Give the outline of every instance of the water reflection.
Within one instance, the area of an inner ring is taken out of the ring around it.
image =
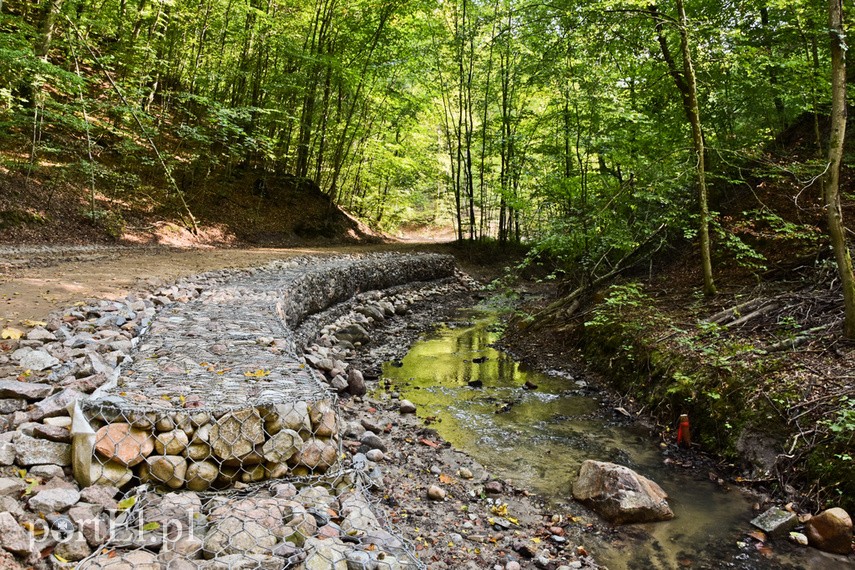
[[[747,500],[737,492],[725,493],[705,478],[700,479],[692,472],[664,466],[659,452],[649,434],[639,428],[610,420],[611,412],[603,412],[599,403],[571,379],[543,375],[524,368],[509,356],[490,347],[499,335],[491,329],[495,316],[471,311],[461,316],[468,321],[443,326],[413,345],[401,363],[384,365],[383,374],[403,396],[415,403],[422,417],[432,416],[440,420],[432,426],[456,448],[466,451],[498,477],[512,480],[520,487],[537,492],[560,507],[576,508],[569,500],[571,485],[583,460],[596,459],[624,464],[657,481],[668,492],[676,518],[671,522],[625,526],[612,543],[594,544],[598,560],[614,569],[623,568],[811,568],[823,555],[809,549],[795,553],[786,543],[775,547],[787,554],[769,559],[736,546],[746,532],[751,513]],[[832,568],[824,558],[821,568]]]

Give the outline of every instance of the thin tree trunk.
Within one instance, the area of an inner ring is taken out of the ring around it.
[[[693,143],[697,162],[696,168],[698,183],[698,196],[700,211],[700,224],[699,233],[704,285],[703,290],[706,295],[710,296],[716,293],[712,270],[710,237],[709,233],[710,217],[708,202],[708,194],[706,182],[704,141],[702,132],[697,94],[697,85],[688,42],[687,19],[683,0],[676,0],[679,20],[680,43],[683,60],[683,71],[688,97],[686,110],[691,126]]]
[[[35,47],[34,52],[36,56],[45,60],[50,49],[56,21],[62,7],[64,0],[46,0],[44,5],[43,12],[39,28],[39,35]]]
[[[845,310],[844,335],[848,338],[855,338],[855,277],[850,253],[846,243],[839,191],[839,176],[843,150],[847,116],[846,101],[846,65],[845,58],[846,48],[842,0],[829,0],[829,14],[828,27],[831,38],[832,100],[831,127],[828,156],[829,168],[824,181],[824,189],[830,237],[842,284]]]

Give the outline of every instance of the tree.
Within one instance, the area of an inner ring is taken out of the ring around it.
[[[839,177],[843,150],[847,116],[846,101],[846,39],[844,25],[842,0],[829,0],[828,28],[830,36],[832,81],[832,96],[831,129],[828,154],[828,169],[824,181],[824,193],[829,233],[842,284],[845,310],[844,335],[848,338],[855,338],[855,278],[851,256],[846,242],[839,188]]]

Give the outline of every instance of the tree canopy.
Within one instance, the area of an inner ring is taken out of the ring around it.
[[[0,118],[4,140],[28,146],[28,166],[63,155],[84,175],[82,184],[121,193],[138,181],[121,172],[130,163],[163,163],[165,193],[181,198],[188,212],[210,173],[242,169],[286,173],[313,181],[334,200],[373,225],[389,229],[403,223],[451,223],[460,239],[526,240],[557,260],[599,274],[644,245],[663,227],[724,249],[747,264],[756,256],[723,221],[718,210],[724,188],[742,185],[740,164],[760,164],[785,130],[800,123],[812,133],[807,158],[822,157],[824,123],[831,107],[830,56],[824,7],[808,1],[648,0],[532,1],[524,0],[132,0],[47,0],[37,3],[8,0],[0,6]],[[819,188],[807,192],[819,199]]]

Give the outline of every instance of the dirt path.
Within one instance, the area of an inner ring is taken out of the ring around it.
[[[154,284],[217,269],[247,267],[262,265],[273,260],[308,254],[319,255],[368,251],[409,250],[418,249],[418,244],[385,244],[368,246],[346,246],[303,248],[242,248],[228,249],[204,248],[186,249],[164,248],[92,247],[68,248],[59,247],[43,248],[14,248],[0,249],[0,325],[26,329],[25,321],[41,320],[51,312],[68,307],[81,300],[90,298],[113,299],[124,296],[130,292],[148,288]]]

